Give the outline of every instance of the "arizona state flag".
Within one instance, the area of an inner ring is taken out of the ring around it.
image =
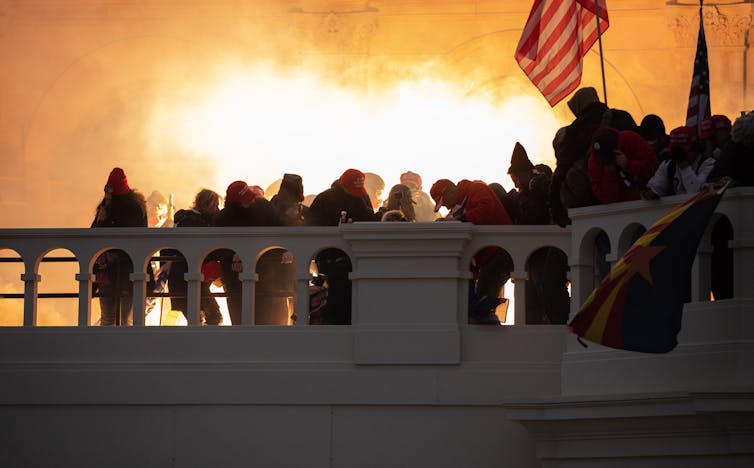
[[[691,269],[700,240],[725,188],[718,191],[702,191],[671,211],[658,221],[637,240],[592,293],[569,324],[571,331],[581,337],[596,343],[613,348],[652,353],[663,353],[671,351],[677,344],[677,335],[681,327],[682,309],[689,293]]]

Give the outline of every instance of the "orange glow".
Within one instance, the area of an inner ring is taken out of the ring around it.
[[[201,85],[191,101],[165,101],[155,109],[150,126],[153,145],[214,160],[217,164],[216,180],[211,183],[221,194],[230,181],[240,179],[265,187],[288,171],[303,175],[306,193],[316,193],[327,188],[349,166],[381,174],[388,188],[397,182],[401,172],[412,170],[422,175],[426,191],[435,179],[443,178],[496,181],[513,188],[507,173],[511,151],[515,142],[520,141],[526,148],[532,161],[554,166],[551,140],[557,129],[568,122],[560,122],[546,103],[536,94],[516,94],[495,105],[483,97],[464,97],[462,90],[443,82],[428,79],[401,83],[384,91],[360,94],[322,82],[308,74],[282,75],[267,69],[236,69],[223,81]]]

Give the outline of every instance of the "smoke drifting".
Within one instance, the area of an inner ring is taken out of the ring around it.
[[[551,109],[519,69],[512,56],[529,7],[516,1],[491,5],[436,2],[402,3],[353,1],[258,2],[186,2],[161,0],[124,4],[105,2],[106,8],[92,8],[92,2],[12,2],[0,7],[0,61],[4,64],[0,79],[0,148],[5,174],[0,176],[0,227],[89,227],[109,171],[114,166],[124,167],[132,186],[148,196],[153,190],[175,195],[176,208],[188,207],[199,188],[211,188],[223,194],[229,182],[240,178],[263,187],[290,171],[302,175],[307,194],[323,190],[347,167],[380,174],[390,187],[406,169],[420,174],[428,187],[436,178],[473,178],[512,186],[506,175],[513,144],[520,140],[534,162],[553,163],[551,142],[556,130],[573,119],[564,102]],[[613,21],[605,37],[610,105],[630,111],[638,122],[646,112],[663,116],[669,129],[680,123],[688,95],[694,39],[680,52],[671,48],[663,7]],[[598,55],[589,53],[584,63],[583,84],[601,89]],[[657,38],[635,37],[639,19],[648,31],[658,30]],[[627,84],[640,79],[653,87],[632,87]],[[729,103],[714,89],[713,102]],[[637,40],[636,50],[625,50]]]

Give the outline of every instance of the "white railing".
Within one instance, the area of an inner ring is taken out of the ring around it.
[[[459,223],[357,223],[334,228],[313,227],[299,228],[202,228],[168,229],[127,228],[113,229],[0,229],[0,248],[15,252],[23,266],[21,278],[24,283],[24,326],[36,326],[41,262],[47,253],[63,248],[73,255],[78,268],[75,278],[78,283],[78,326],[91,325],[93,266],[99,254],[111,249],[123,250],[132,260],[134,271],[130,276],[134,291],[134,326],[143,326],[148,261],[162,249],[177,249],[188,262],[188,321],[190,326],[198,326],[199,286],[202,279],[200,265],[208,253],[221,248],[235,251],[247,267],[240,275],[243,286],[243,314],[241,326],[248,327],[254,325],[255,303],[256,264],[265,252],[277,248],[289,250],[295,260],[296,312],[297,317],[308,317],[308,283],[310,279],[310,263],[318,251],[331,247],[341,249],[350,257],[353,266],[351,274],[354,290],[354,321],[368,322],[376,319],[365,312],[373,308],[400,312],[400,316],[415,321],[433,321],[424,311],[447,308],[446,319],[455,318],[459,310],[466,311],[465,295],[471,257],[484,246],[501,246],[509,252],[514,262],[515,298],[515,323],[524,324],[525,263],[530,253],[544,246],[554,246],[568,253],[570,242],[569,231],[552,226],[475,226]],[[389,303],[397,291],[403,291],[422,300],[414,308]],[[308,326],[308,320],[297,320],[295,325]],[[406,291],[405,284],[413,285]]]
[[[564,356],[561,378],[563,395],[579,395],[595,393],[594,381],[599,381],[599,393],[610,393],[700,391],[706,389],[754,390],[754,367],[752,357],[754,346],[754,211],[754,187],[738,187],[726,192],[704,234],[692,269],[691,302],[685,304],[678,348],[664,356],[614,350],[591,344],[586,349],[571,340]],[[647,229],[671,209],[686,200],[688,196],[674,196],[655,201],[639,201],[582,208],[569,211],[573,220],[571,269],[572,289],[572,312],[588,297],[595,283],[594,240],[599,231],[606,233],[611,247],[607,260],[614,263],[628,249],[637,229]],[[727,299],[711,301],[712,269],[711,231],[715,222],[729,222],[732,229],[732,238],[728,243],[733,256],[732,271],[733,296]],[[678,270],[671,274],[684,274]]]

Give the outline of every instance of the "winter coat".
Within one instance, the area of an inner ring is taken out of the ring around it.
[[[655,154],[651,147],[643,137],[634,131],[619,131],[618,135],[617,148],[625,154],[628,160],[627,167],[621,170],[616,170],[614,166],[604,166],[594,151],[590,153],[588,161],[588,172],[592,190],[599,201],[604,204],[640,199],[640,191],[645,188],[648,181],[656,172],[658,164]]]
[[[104,219],[99,222],[96,218],[92,223],[91,227],[148,227],[146,211],[146,201],[144,197],[141,193],[132,190],[124,195],[112,195],[108,204],[104,198],[100,206],[106,205],[106,215]]]
[[[225,206],[217,215],[214,221],[215,226],[279,226],[281,223],[278,213],[269,201],[261,197],[256,197],[248,208],[244,208],[239,204],[230,202],[226,202]]]
[[[99,221],[95,218],[90,227],[147,227],[146,200],[141,193],[132,190],[122,195],[112,195],[109,201],[103,199],[100,204],[106,211],[105,218]],[[129,275],[133,270],[133,264],[129,256],[120,250],[110,250],[98,256],[94,269],[96,279],[94,293],[104,292],[105,285],[112,285],[119,290],[130,291]],[[151,280],[147,286],[148,290],[152,290],[154,285]],[[151,265],[147,268],[151,279]]]
[[[714,167],[716,162],[714,158],[698,156],[694,162],[683,168],[679,167],[676,161],[667,159],[661,162],[656,172],[648,182],[647,187],[660,197],[665,196],[679,194],[690,194],[699,192],[702,185],[707,182],[708,177]]]
[[[202,213],[194,209],[183,209],[176,212],[174,216],[174,227],[209,227],[213,225],[213,221],[212,217],[204,213]]]
[[[754,149],[741,143],[733,141],[729,141],[723,148],[716,166],[710,175],[709,180],[713,181],[721,177],[727,176],[732,178],[737,186],[754,186]]]
[[[549,201],[553,219],[563,227],[570,222],[567,215],[567,209],[596,204],[597,200],[591,191],[586,166],[586,161],[594,132],[599,128],[603,114],[607,110],[607,106],[599,101],[588,106],[569,126],[565,127],[563,139],[555,145],[556,166],[551,183],[549,195]]]
[[[462,207],[459,220],[469,222],[479,225],[503,225],[512,224],[511,219],[500,200],[490,188],[484,182],[478,181],[473,181],[463,180],[458,183],[459,195]]]
[[[301,226],[309,224],[309,208],[301,204],[299,197],[294,194],[281,190],[272,198],[270,202],[277,212],[282,224],[286,226]]]
[[[368,197],[358,197],[348,194],[343,186],[336,180],[330,188],[317,195],[310,206],[309,212],[312,225],[325,226],[336,226],[340,223],[342,210],[346,212],[347,218],[351,218],[354,222],[363,221],[380,221],[379,215],[376,214],[371,206],[371,202]]]
[[[517,217],[514,224],[527,225],[545,225],[551,223],[550,213],[548,203],[548,195],[547,191],[550,185],[545,186],[540,186],[533,190],[528,189],[519,191],[515,199],[517,203]]]

